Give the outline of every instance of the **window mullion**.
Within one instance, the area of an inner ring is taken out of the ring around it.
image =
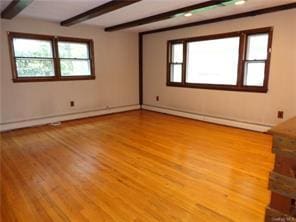
[[[244,76],[245,62],[247,47],[246,34],[242,32],[240,35],[239,55],[238,71],[237,82],[237,86],[239,87],[243,87]]]
[[[171,81],[171,58],[172,44],[171,42],[167,42],[167,83],[168,85]]]
[[[93,41],[89,41],[91,42],[88,42],[88,50],[89,56],[90,68],[91,76],[93,76],[94,78],[95,74],[95,70],[94,55],[94,48]]]
[[[183,61],[182,68],[182,84],[185,85],[186,83],[186,72],[187,66],[186,68],[187,60],[187,43],[185,40],[183,43],[183,59],[182,63]]]
[[[269,75],[270,64],[271,54],[272,49],[271,48],[272,43],[273,29],[270,29],[268,32],[268,45],[267,49],[268,47],[267,57],[265,63],[264,81],[264,84],[263,84],[266,89],[267,89],[268,85]]]
[[[60,62],[58,50],[58,40],[57,38],[53,38],[53,50],[54,60],[55,76],[56,79],[60,79],[61,78],[60,67]]]

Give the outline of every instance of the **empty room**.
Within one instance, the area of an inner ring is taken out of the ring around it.
[[[0,52],[0,154],[1,168],[0,191],[1,221],[6,222],[240,222],[296,222],[296,0],[1,0]]]

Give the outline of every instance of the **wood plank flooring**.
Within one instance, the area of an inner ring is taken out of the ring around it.
[[[67,122],[58,127],[44,126],[19,130],[3,133],[1,141],[1,203],[2,221],[55,222],[63,221],[128,222],[178,222],[229,221],[250,222],[263,221],[265,208],[269,202],[268,175],[272,168],[274,158],[271,152],[271,137],[264,134],[206,123],[147,111],[134,111],[124,113]]]

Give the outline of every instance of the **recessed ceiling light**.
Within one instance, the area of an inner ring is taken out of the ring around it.
[[[192,16],[192,13],[190,12],[184,14],[185,17],[188,17]]]
[[[235,5],[242,5],[246,3],[246,0],[240,0],[236,2],[235,1]]]

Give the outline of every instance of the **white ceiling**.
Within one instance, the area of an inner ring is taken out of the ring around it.
[[[207,1],[208,0],[143,0],[139,2],[98,17],[86,21],[82,24],[96,25],[102,27],[106,27],[142,18],[164,12],[199,3]],[[20,13],[17,17],[27,17],[51,21],[56,22],[60,22],[88,10],[103,4],[111,0],[34,0],[31,4]],[[222,7],[207,11],[198,13],[190,17],[183,17],[183,16],[132,28],[128,30],[139,32],[137,31],[146,31],[170,26],[199,21],[212,18],[234,14],[284,4],[296,2],[296,0],[248,0],[246,4],[239,6],[233,5]],[[0,0],[1,2],[0,9],[3,10],[13,0]]]

